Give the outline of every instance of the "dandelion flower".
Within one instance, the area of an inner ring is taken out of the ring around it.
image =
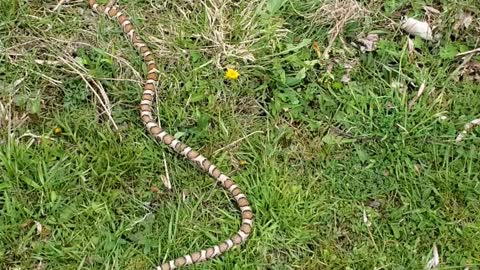
[[[234,69],[228,68],[225,74],[225,78],[232,80],[237,80],[240,75],[238,71]]]
[[[62,133],[62,129],[60,127],[56,127],[54,130],[54,134],[60,136]]]

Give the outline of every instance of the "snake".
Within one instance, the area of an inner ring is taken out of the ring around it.
[[[221,255],[235,247],[239,246],[246,242],[253,230],[253,212],[249,201],[245,194],[235,182],[202,154],[193,149],[170,134],[158,125],[153,115],[153,103],[159,82],[160,72],[157,67],[154,54],[136,30],[128,16],[123,13],[117,6],[108,4],[104,5],[99,4],[94,0],[88,0],[89,7],[96,13],[105,15],[109,18],[118,22],[127,38],[133,45],[143,60],[147,67],[147,72],[143,84],[143,92],[140,104],[140,117],[143,124],[150,135],[180,155],[183,156],[201,170],[210,176],[233,197],[241,213],[241,224],[239,230],[229,238],[215,245],[191,253],[163,263],[153,269],[157,270],[171,270],[209,260]]]

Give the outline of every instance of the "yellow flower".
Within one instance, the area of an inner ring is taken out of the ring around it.
[[[225,74],[225,78],[232,80],[236,80],[240,75],[238,71],[234,69],[228,68]]]
[[[54,134],[59,136],[60,135],[62,134],[62,129],[60,127],[56,127],[54,130]]]

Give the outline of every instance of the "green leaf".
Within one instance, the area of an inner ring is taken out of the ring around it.
[[[182,137],[187,133],[183,132],[176,132],[174,135],[174,136],[176,139],[180,139]]]
[[[286,84],[289,86],[294,86],[302,82],[303,80],[306,76],[306,68],[302,68],[300,71],[299,70],[295,76],[296,77],[287,77],[286,80]]]
[[[337,144],[337,140],[338,141],[336,137],[330,134],[325,135],[322,139],[322,142],[326,144],[327,145],[333,145]]]
[[[355,148],[356,148],[356,152],[360,160],[360,161],[364,162],[368,160],[369,158],[369,156],[367,152],[365,151],[360,147],[356,145]]]
[[[38,99],[34,99],[30,105],[30,112],[33,114],[39,114],[40,112],[41,104],[40,99],[36,98]]]
[[[202,91],[200,90],[194,93],[190,96],[190,102],[193,103],[194,103],[204,100],[207,95]]]
[[[210,118],[210,116],[206,114],[201,114],[198,120],[197,121],[197,126],[199,130],[203,130],[207,128]]]
[[[311,39],[303,39],[300,43],[295,45],[293,44],[287,44],[286,49],[286,50],[281,53],[296,52],[305,47],[310,45],[312,41]]]
[[[333,82],[332,85],[332,89],[337,90],[341,90],[343,88],[343,84],[340,82]]]
[[[102,58],[100,61],[100,63],[105,63],[109,65],[112,65],[113,63],[114,62],[110,59],[106,58]]]
[[[390,224],[390,226],[394,235],[395,238],[398,239],[400,238],[400,233],[398,225],[394,224]]]
[[[439,55],[441,59],[445,59],[452,60],[459,52],[458,48],[455,44],[451,43],[453,44],[449,44],[440,49]]]
[[[50,199],[53,204],[57,199],[57,193],[55,191],[51,191],[50,195]]]

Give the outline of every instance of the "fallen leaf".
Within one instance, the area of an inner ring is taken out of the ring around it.
[[[478,62],[474,60],[467,62],[459,73],[459,74],[462,79],[463,80],[467,81],[480,82],[479,78],[480,76],[480,62]]]
[[[351,81],[351,72],[354,67],[358,65],[358,61],[356,60],[350,60],[343,63],[343,65],[346,71],[346,73],[342,76],[341,81],[342,83],[347,84]]]
[[[45,239],[46,238],[50,235],[50,231],[47,227],[43,225],[39,222],[38,221],[34,221],[35,225],[36,225],[37,235],[41,236],[40,237]]]
[[[412,106],[413,107],[417,100],[420,98],[424,91],[426,86],[424,82],[420,85],[418,92],[417,90],[417,95],[409,102],[408,107],[410,110]]]
[[[468,12],[461,12],[458,16],[457,20],[455,23],[453,27],[453,29],[457,31],[461,29],[468,29],[471,24],[473,21],[473,15]]]
[[[360,47],[362,52],[370,52],[375,50],[376,49],[376,45],[379,39],[378,35],[376,34],[368,34],[366,37],[358,39],[359,42],[363,44],[364,45]]]
[[[409,54],[413,54],[414,50],[415,52],[415,47],[414,42],[410,37],[407,37],[407,46]]]
[[[424,6],[423,9],[427,12],[433,14],[439,15],[441,12],[439,10],[429,6]]]
[[[438,250],[436,244],[433,244],[432,253],[432,258],[430,259],[425,267],[425,270],[434,269],[436,269],[438,266],[440,262],[440,260]]]
[[[41,237],[45,239],[49,237],[51,232],[46,228],[45,227],[40,235]]]
[[[28,219],[20,225],[20,226],[24,229],[30,226],[34,223],[32,219]]]
[[[26,78],[23,78],[19,79],[15,81],[14,82],[12,88],[17,88],[25,79]]]
[[[317,55],[318,58],[322,58],[322,54],[320,48],[320,47],[317,41],[314,41],[312,46],[313,48],[313,49]]]
[[[341,79],[341,82],[345,84],[347,84],[351,81],[350,74],[346,73],[348,74],[344,74]]]
[[[37,221],[34,221],[36,226],[37,231],[37,235],[41,235],[43,230],[43,227],[41,223]]]
[[[418,36],[423,39],[428,40],[432,40],[433,38],[432,34],[432,30],[428,23],[417,20],[413,18],[406,18],[401,24],[401,28],[408,33],[415,36]]]
[[[378,200],[374,200],[370,202],[369,205],[370,207],[375,209],[379,209],[381,205],[381,202],[377,201]]]

